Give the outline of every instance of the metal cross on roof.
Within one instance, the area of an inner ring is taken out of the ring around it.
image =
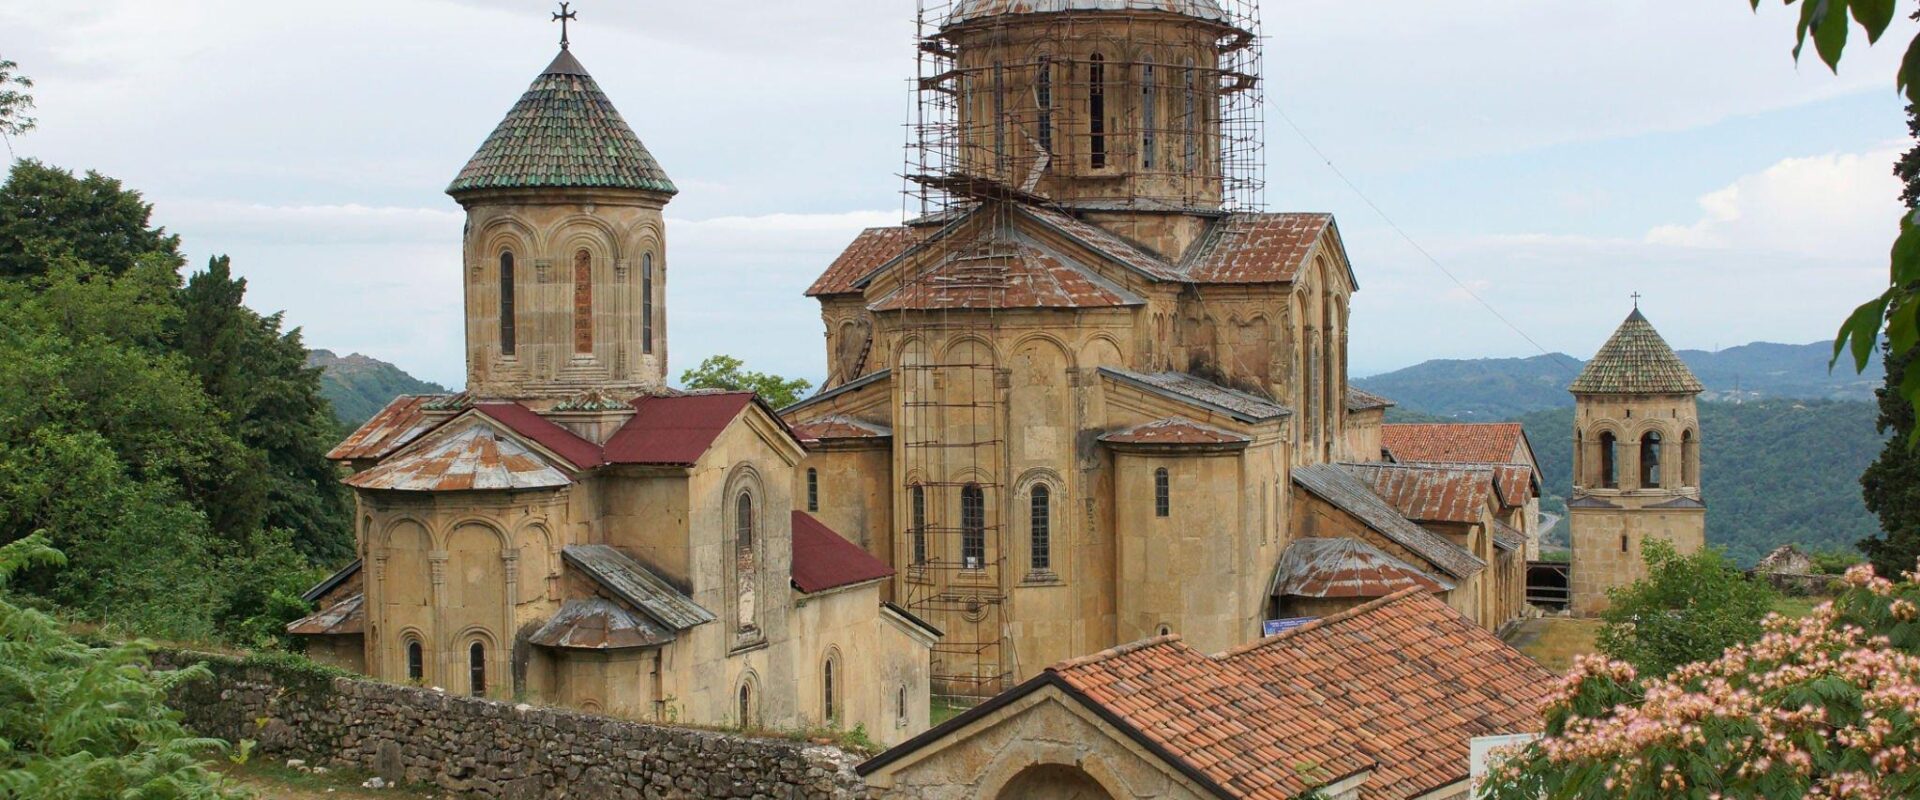
[[[569,10],[570,2],[560,2],[560,11],[552,15],[552,21],[560,21],[562,25],[562,35],[560,43],[563,50],[569,49],[567,26],[569,20],[577,19],[577,13]]]
[[[1638,291],[1631,294],[1631,297],[1633,301],[1634,307],[1637,310],[1639,306],[1639,302],[1642,296]]]

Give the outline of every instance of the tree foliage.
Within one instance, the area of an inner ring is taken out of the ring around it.
[[[237,800],[245,795],[222,787],[222,781],[202,766],[202,759],[225,746],[220,741],[189,736],[165,701],[170,687],[208,676],[204,666],[175,671],[153,671],[141,644],[94,647],[77,640],[48,615],[13,604],[0,593],[0,796],[44,800],[106,800],[111,797],[159,800]],[[13,575],[31,566],[54,568],[66,559],[37,534],[0,547],[0,591]]]
[[[1733,566],[1718,549],[1708,548],[1683,557],[1665,540],[1651,539],[1644,543],[1644,556],[1650,569],[1646,579],[1608,591],[1610,602],[1598,640],[1600,651],[1612,658],[1631,664],[1640,674],[1661,675],[1687,663],[1714,658],[1730,646],[1759,638],[1763,621],[1776,596],[1768,584],[1752,580]]]
[[[741,359],[722,354],[709,357],[696,368],[683,372],[681,384],[688,389],[719,389],[733,391],[753,391],[774,408],[782,408],[797,402],[812,385],[810,381],[803,379],[786,379],[776,375],[745,370]]]
[[[111,275],[123,274],[141,262],[159,262],[174,270],[184,264],[177,237],[160,228],[149,228],[151,209],[138,192],[124,189],[119,181],[91,172],[78,179],[71,172],[30,160],[16,162],[6,182],[0,186],[0,278],[15,278],[42,274],[52,265],[67,256]]]
[[[1916,436],[1914,402],[1899,391],[1914,366],[1914,351],[1888,356],[1885,386],[1878,391],[1878,431],[1891,437],[1876,460],[1860,478],[1865,504],[1879,519],[1879,531],[1859,541],[1858,546],[1884,574],[1893,574],[1920,557],[1920,454],[1908,445]],[[1893,172],[1903,183],[1902,199],[1909,209],[1920,209],[1920,144],[1915,144],[1896,162]],[[1907,105],[1909,134],[1920,139],[1920,106]]]
[[[1590,656],[1581,658],[1548,703],[1544,738],[1505,757],[1482,788],[1494,800],[1722,798],[1905,798],[1920,794],[1920,576],[1908,571],[1898,585],[1877,576],[1868,564],[1849,570],[1844,593],[1802,620],[1770,615],[1758,640],[1735,646],[1716,659],[1686,665],[1664,677],[1643,677],[1628,663]]]
[[[0,138],[11,138],[35,128],[36,120],[25,113],[35,106],[33,98],[29,91],[33,86],[32,79],[17,73],[17,64],[10,60],[0,59]]]

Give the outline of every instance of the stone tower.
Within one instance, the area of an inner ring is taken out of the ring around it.
[[[1703,386],[1636,307],[1569,388],[1576,400],[1573,496],[1568,505],[1570,514],[1572,608],[1576,615],[1591,616],[1607,607],[1606,590],[1638,581],[1648,573],[1642,550],[1647,539],[1668,540],[1681,554],[1694,553],[1705,545],[1705,510],[1700,491],[1700,432],[1696,400]]]
[[[594,394],[624,399],[661,384],[667,368],[665,293],[667,266],[662,209],[678,190],[564,42],[560,51],[480,147],[446,191],[468,212],[463,249],[468,392],[478,398],[564,401]]]

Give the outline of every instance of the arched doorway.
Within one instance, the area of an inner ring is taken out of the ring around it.
[[[1112,800],[1112,796],[1089,774],[1074,766],[1059,764],[1044,764],[1031,767],[1019,773],[1002,788],[996,796],[1000,800]]]

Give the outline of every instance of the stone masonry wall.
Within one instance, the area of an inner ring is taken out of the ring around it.
[[[869,797],[865,785],[852,770],[858,759],[838,749],[782,739],[761,739],[719,732],[645,724],[570,711],[454,696],[431,690],[336,677],[315,670],[243,663],[230,657],[164,651],[153,658],[158,667],[169,668],[205,661],[216,677],[177,688],[172,702],[195,732],[232,741],[255,740],[257,754],[370,771],[393,781],[432,784],[476,797],[529,800],[565,797],[614,800],[669,798],[751,798],[755,800],[833,800]]]

